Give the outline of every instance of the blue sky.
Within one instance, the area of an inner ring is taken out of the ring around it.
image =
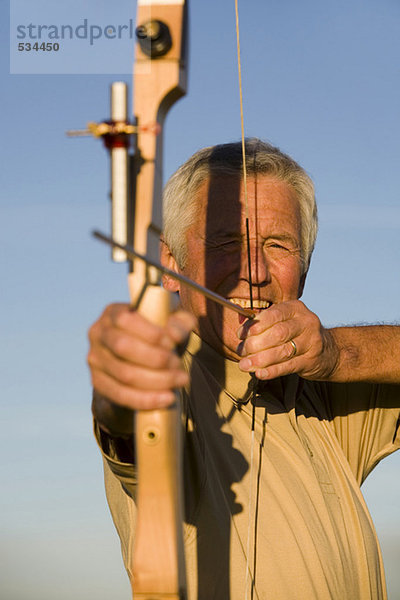
[[[130,82],[125,53],[121,68],[123,75],[115,74],[119,47],[103,44],[97,47],[102,61],[96,75],[66,74],[66,68],[79,73],[89,48],[81,44],[72,64],[52,56],[54,74],[36,74],[43,66],[30,57],[32,74],[10,75],[9,48],[15,53],[15,29],[10,32],[8,2],[0,2],[2,139],[0,150],[2,170],[1,301],[2,434],[1,438],[3,491],[0,498],[1,558],[0,595],[8,600],[36,599],[65,598],[129,598],[129,589],[119,554],[119,546],[105,503],[100,459],[91,434],[89,378],[85,364],[87,328],[109,301],[126,300],[125,267],[111,264],[108,251],[88,236],[94,226],[108,231],[108,158],[100,143],[89,139],[68,140],[65,131],[108,116],[109,84],[117,78]],[[399,321],[400,194],[398,184],[400,145],[400,4],[393,0],[248,0],[240,2],[246,135],[268,139],[290,153],[306,168],[315,181],[320,212],[320,233],[303,300],[328,324]],[[192,153],[202,146],[240,138],[233,0],[192,0],[190,12],[190,61],[189,94],[175,106],[168,117],[165,134],[165,176],[169,175]],[[400,598],[400,514],[400,453],[384,461],[363,486],[382,543],[391,599]],[[52,4],[51,19],[95,17],[100,23],[119,22],[135,15],[135,2],[75,1]],[[30,18],[45,19],[48,1],[30,0]],[[25,0],[15,0],[14,9],[22,9]]]

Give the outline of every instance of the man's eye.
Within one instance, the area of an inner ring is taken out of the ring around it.
[[[213,249],[228,250],[232,250],[237,248],[240,247],[240,241],[238,240],[231,239],[229,240],[208,240],[205,245],[209,248]]]
[[[275,243],[270,243],[265,246],[268,248],[278,249],[282,250],[289,251],[289,249],[281,244],[274,242]]]
[[[227,240],[223,242],[221,242],[220,246],[223,247],[231,248],[235,247],[239,247],[241,246],[241,242],[242,241],[233,239],[231,240]]]

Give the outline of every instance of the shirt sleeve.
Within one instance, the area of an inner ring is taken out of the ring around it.
[[[134,463],[134,457],[133,440],[124,438],[113,437],[102,430],[95,419],[94,424],[94,432],[95,438],[102,454],[104,463],[120,483],[127,494],[134,499],[137,481],[136,470]]]
[[[328,384],[327,389],[328,408],[333,427],[340,444],[360,485],[379,462],[400,447],[400,385],[377,385],[361,383],[349,384]]]
[[[95,420],[94,425],[95,437],[102,453],[106,496],[112,518],[120,539],[122,556],[129,578],[132,578],[131,568],[136,520],[136,508],[134,500],[135,496],[137,479],[135,466],[127,458],[125,444],[119,438],[113,438],[103,431]]]

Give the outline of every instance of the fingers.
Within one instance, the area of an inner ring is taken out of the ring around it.
[[[260,379],[270,379],[293,373],[298,373],[304,377],[315,378],[326,368],[326,358],[324,351],[323,329],[317,316],[313,313],[300,301],[291,301],[274,306],[258,315],[256,321],[248,326],[247,331],[242,327],[237,334],[243,340],[238,347],[238,352],[242,358],[239,363],[239,367],[245,371],[254,373]]]
[[[136,340],[141,340],[146,343],[153,345],[160,345],[168,349],[173,348],[174,344],[165,333],[164,328],[152,323],[135,311],[127,304],[112,304],[107,307],[98,321],[92,327],[89,331],[89,340],[96,339],[98,335],[107,334],[112,329],[118,336],[121,335],[121,342],[122,347],[119,350],[123,353],[127,349],[123,347],[124,341],[122,338],[123,333],[128,340],[132,337]],[[109,340],[103,337],[104,344],[107,344]]]
[[[274,336],[279,335],[283,339],[285,336],[286,328],[290,326],[290,321],[296,318],[303,307],[308,310],[302,302],[298,301],[293,301],[274,305],[268,309],[259,313],[254,320],[249,320],[240,327],[238,331],[238,337],[243,340],[247,339],[250,336],[256,336],[268,331],[273,330]]]
[[[195,324],[195,319],[188,313],[180,311],[170,316],[166,328],[153,324],[138,313],[131,310],[128,304],[115,304],[107,307],[100,318],[89,330],[89,341],[92,348],[100,347],[106,349],[115,357],[147,366],[151,361],[155,368],[166,367],[171,359],[171,352],[177,344],[183,343],[188,337]]]
[[[295,355],[293,347],[290,342],[286,342],[277,346],[246,357],[240,360],[239,366],[243,371],[252,372],[260,379],[273,379],[280,376],[290,374],[298,371],[299,360],[295,358],[296,354]],[[298,342],[296,340],[296,347]]]
[[[189,378],[175,352],[176,345],[185,342],[194,324],[192,316],[182,311],[171,316],[166,327],[161,327],[150,322],[125,304],[116,304],[108,306],[99,319],[89,330],[90,349],[87,358],[91,373],[93,386],[101,395],[121,406],[132,409],[148,409],[166,406],[174,401],[174,389],[187,384]]]
[[[145,354],[138,360],[122,360],[117,356],[113,354],[106,348],[100,347],[94,351],[89,352],[88,361],[92,371],[101,371],[118,381],[125,386],[134,386],[141,390],[152,389],[157,390],[178,387],[186,383],[186,379],[182,384],[179,375],[181,371],[181,364],[179,358],[173,353],[168,353],[165,351],[157,352],[157,348],[150,348],[150,350],[146,348],[146,353],[150,358],[146,361]],[[156,356],[154,360],[151,355],[151,349]]]
[[[281,346],[300,336],[308,325],[303,315],[301,315],[304,305],[299,302],[295,302],[299,305],[296,312],[293,302],[276,305],[260,313],[254,321],[250,321],[247,326],[242,326],[238,331],[238,337],[244,341],[238,347],[242,355],[249,355],[261,352],[265,349]],[[281,359],[285,359],[293,353],[293,347],[290,343]],[[296,340],[296,353],[298,353],[297,342]]]
[[[159,408],[163,408],[173,403],[175,399],[175,395],[173,389],[166,389],[157,391],[153,389],[149,390],[139,389],[135,387],[125,385],[101,371],[99,371],[93,374],[92,379],[95,389],[100,391],[101,394],[108,398],[117,405],[134,410],[150,410]]]
[[[146,366],[151,365],[156,369],[178,366],[179,360],[171,351],[175,345],[169,340],[170,349],[165,347],[164,337],[160,335],[156,336],[154,342],[151,338],[151,332],[149,329],[149,340],[144,340],[139,337],[139,333],[135,335],[111,326],[101,326],[97,335],[91,338],[92,348],[98,349],[99,354],[98,359],[103,358],[105,363],[109,360],[110,366],[115,365],[117,360],[135,364],[139,366]]]

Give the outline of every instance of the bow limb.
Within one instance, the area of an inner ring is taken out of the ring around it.
[[[133,237],[135,250],[156,259],[159,251],[159,237],[162,227],[162,161],[163,123],[167,112],[174,102],[186,92],[186,48],[186,0],[155,0],[154,4],[146,0],[138,0],[137,29],[139,42],[136,48],[134,79],[134,113],[139,127],[134,162],[135,196],[134,233]],[[166,409],[135,412],[135,450],[138,481],[136,533],[132,561],[132,588],[134,600],[181,600],[186,598],[182,524],[183,520],[182,501],[180,435],[181,425],[179,400],[178,395],[175,404]],[[160,287],[157,274],[143,263],[135,261],[129,279],[131,300],[141,313],[162,326],[170,313],[170,294]],[[162,128],[158,136],[142,131],[141,126],[156,123]]]

